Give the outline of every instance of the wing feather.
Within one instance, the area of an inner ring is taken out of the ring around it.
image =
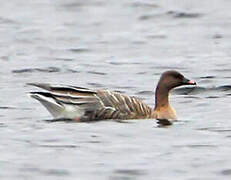
[[[143,103],[138,99],[134,97],[130,97],[116,92],[112,92],[107,90],[93,90],[85,88],[73,86],[52,84],[42,83],[31,83],[28,85],[32,85],[43,89],[49,92],[38,92],[41,96],[43,95],[52,99],[58,104],[64,107],[73,107],[73,109],[77,109],[83,112],[81,118],[87,121],[91,120],[112,119],[139,119],[149,117],[152,109]]]

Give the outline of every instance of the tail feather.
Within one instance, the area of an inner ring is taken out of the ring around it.
[[[94,96],[74,96],[70,94],[66,93],[60,93],[49,91],[51,92],[30,92],[30,96],[38,101],[45,106],[45,107],[52,115],[55,118],[79,119],[84,115],[86,111],[91,111],[95,109],[98,105],[99,104],[97,100]]]
[[[33,98],[37,100],[44,105],[47,110],[56,118],[60,118],[62,113],[63,113],[64,109],[64,106],[59,103],[53,98],[52,94],[45,92],[30,92],[29,96],[30,95]]]

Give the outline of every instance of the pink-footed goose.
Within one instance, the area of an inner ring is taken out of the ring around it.
[[[197,84],[194,81],[186,79],[182,74],[176,71],[170,70],[172,71],[167,71],[162,74],[158,83],[155,93],[155,106],[156,107],[152,108],[145,104],[140,100],[135,97],[130,97],[126,95],[111,91],[107,90],[93,90],[85,88],[73,86],[65,85],[55,85],[43,83],[29,83],[29,84],[46,90],[46,92],[30,92],[30,96],[40,101],[53,116],[55,118],[59,118],[72,119],[78,122],[85,121],[93,121],[109,119],[163,119],[172,121],[177,119],[174,109],[170,106],[169,101],[169,91],[174,88],[183,85],[193,85]]]

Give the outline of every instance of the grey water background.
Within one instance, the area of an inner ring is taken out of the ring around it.
[[[86,179],[103,180],[128,180],[153,179],[157,180],[174,179],[181,180],[210,179],[231,179],[231,124],[230,120],[231,84],[231,63],[231,15],[230,11],[231,1],[227,0],[167,0],[161,1],[139,0],[125,1],[107,0],[53,0],[12,0],[10,1],[1,1],[0,12],[0,124],[0,179],[69,179],[82,180]],[[24,85],[29,82],[44,82],[68,84],[98,89],[107,89],[120,91],[127,94],[138,96],[150,106],[154,106],[154,89],[161,73],[170,69],[175,69],[183,73],[187,77],[198,82],[197,88],[181,88],[172,92],[171,103],[176,110],[180,121],[169,127],[159,128],[155,120],[130,121],[126,123],[120,123],[112,121],[103,121],[95,123],[71,123],[61,122],[49,123],[45,120],[52,118],[42,105],[27,96],[26,92],[37,89]]]

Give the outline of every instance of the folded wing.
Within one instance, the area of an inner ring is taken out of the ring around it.
[[[42,103],[55,118],[63,118],[78,119],[81,121],[88,121],[108,119],[142,119],[149,118],[151,113],[151,108],[146,105],[136,98],[135,97],[131,97],[118,93],[105,90],[93,90],[85,88],[73,86],[63,85],[57,85],[41,83],[32,83],[28,84],[44,89],[48,92],[31,92],[30,95]]]

